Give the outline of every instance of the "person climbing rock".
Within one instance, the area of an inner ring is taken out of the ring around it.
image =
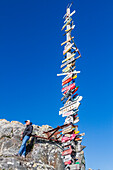
[[[18,153],[14,155],[17,156],[22,156],[24,159],[26,156],[26,144],[28,140],[29,140],[33,130],[32,122],[31,124],[30,120],[26,120],[25,123],[26,123],[26,127],[24,131],[23,133],[22,131],[22,136],[21,141],[22,139],[22,144],[20,148]]]

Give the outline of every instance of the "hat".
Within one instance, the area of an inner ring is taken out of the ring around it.
[[[30,122],[30,120],[26,120],[25,122]]]

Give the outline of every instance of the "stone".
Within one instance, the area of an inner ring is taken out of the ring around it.
[[[64,166],[63,162],[61,158],[61,151],[62,153],[61,147],[58,143],[57,146],[55,142],[51,142],[41,139],[33,137],[31,137],[27,144],[26,150],[27,148],[27,154],[25,159],[20,158],[22,157],[17,157],[13,155],[16,153],[17,153],[22,143],[20,139],[22,136],[22,134],[21,134],[24,130],[25,129],[25,125],[17,121],[12,121],[10,122],[4,119],[0,119],[0,166],[0,170],[38,170],[36,169],[44,170],[42,169],[49,170],[64,170]],[[51,126],[45,125],[41,126],[41,127],[37,125],[33,125],[33,134],[35,134],[39,136],[43,136],[46,137],[46,134],[42,133],[51,129],[53,128]]]

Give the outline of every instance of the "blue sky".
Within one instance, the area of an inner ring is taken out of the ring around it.
[[[61,28],[63,24],[63,18],[67,4],[72,1],[66,0],[59,0],[55,1],[49,0],[34,1],[26,0],[1,0],[0,3],[0,118],[4,118],[10,121],[13,120],[17,120],[24,123],[24,120],[29,119],[35,124],[41,125],[48,124],[51,126],[55,127],[63,124],[64,120],[59,114],[59,109],[62,105],[60,98],[62,97],[61,90],[61,83],[62,77],[57,77],[56,74],[61,72],[60,66],[63,58],[62,52],[64,48],[59,45],[66,39],[62,36]],[[80,122],[78,123],[80,131],[86,133],[82,143],[87,146],[85,153],[87,169],[89,168],[104,170],[112,170],[113,164],[112,158],[113,146],[113,75],[113,25],[113,0],[99,0],[92,1],[88,0],[84,1],[76,0],[71,8],[72,12],[75,8],[76,14],[72,17],[76,26],[72,33],[75,38],[75,42],[83,57],[77,61],[76,69],[81,71],[81,74],[79,74],[76,82],[80,87],[78,93],[83,96],[82,104],[79,109]]]

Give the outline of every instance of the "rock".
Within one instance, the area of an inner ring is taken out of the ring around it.
[[[24,130],[25,129],[25,125],[17,121],[12,121],[10,122],[4,119],[0,119],[0,166],[0,170],[47,170],[64,170],[64,166],[63,162],[61,158],[61,154],[62,150],[60,144],[55,145],[57,144],[55,142],[51,142],[44,140],[32,137],[30,139],[27,144],[26,151],[27,155],[25,159],[20,158],[22,157],[17,157],[13,155],[16,153],[17,153],[22,143],[20,139],[22,135],[21,134]],[[46,134],[42,133],[51,129],[53,128],[47,125],[44,125],[41,127],[37,125],[33,125],[33,134],[35,134],[39,136],[43,136],[46,137]]]

